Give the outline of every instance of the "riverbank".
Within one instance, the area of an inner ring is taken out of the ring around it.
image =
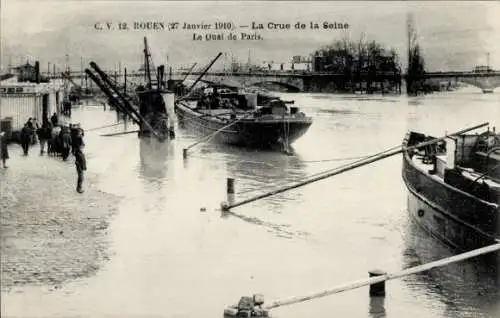
[[[107,251],[106,233],[110,218],[116,210],[118,198],[100,191],[88,185],[84,194],[79,194],[75,191],[76,175],[73,156],[65,162],[58,157],[40,156],[38,145],[31,147],[29,157],[22,156],[21,147],[13,143],[9,147],[10,158],[7,169],[1,169],[0,173],[1,243],[1,272],[2,290],[8,290],[12,287],[30,284],[44,284],[57,288],[66,281],[91,275],[96,272],[109,257]],[[94,175],[88,174],[86,182],[93,179]]]

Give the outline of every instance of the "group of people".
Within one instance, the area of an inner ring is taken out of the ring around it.
[[[54,113],[49,122],[48,118],[43,118],[41,127],[37,122],[35,118],[29,118],[21,130],[20,135],[20,141],[24,156],[28,156],[30,146],[36,143],[37,137],[40,144],[40,154],[44,155],[47,144],[47,154],[61,154],[63,160],[67,160],[70,153],[74,155],[76,168],[78,177],[76,191],[82,194],[83,175],[86,168],[86,163],[85,156],[83,152],[84,143],[83,139],[84,131],[80,128],[78,124],[70,124],[69,125],[60,124],[56,113]],[[6,162],[9,157],[6,137],[3,131],[0,134],[0,156],[2,160],[3,167],[7,169]]]

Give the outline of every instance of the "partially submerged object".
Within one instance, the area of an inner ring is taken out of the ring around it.
[[[226,307],[224,311],[224,316],[227,317],[269,317],[269,311],[261,307],[264,303],[264,298],[262,294],[256,294],[252,297],[244,296],[240,298],[239,304]]]

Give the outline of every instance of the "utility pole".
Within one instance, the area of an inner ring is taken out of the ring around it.
[[[490,54],[491,53],[487,52],[487,71],[491,70],[490,69]]]

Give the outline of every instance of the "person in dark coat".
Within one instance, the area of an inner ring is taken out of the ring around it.
[[[32,138],[33,131],[29,128],[28,124],[25,124],[21,131],[20,137],[21,141],[21,145],[23,150],[24,155],[27,156],[28,154],[29,148]]]
[[[7,142],[5,133],[6,132],[2,131],[0,133],[0,156],[2,160],[3,168],[7,168],[6,161],[9,157]]]
[[[85,145],[84,141],[83,140],[83,135],[84,137],[83,130],[80,128],[74,128],[74,137],[72,137],[72,152],[75,156],[75,152],[79,149],[81,150]]]
[[[82,149],[83,149],[83,140],[81,146],[75,147],[74,151],[75,159],[75,163],[77,174],[77,185],[76,190],[79,194],[84,192],[82,188],[82,186],[84,178],[84,173],[87,169],[85,156]],[[78,130],[76,138],[78,140],[82,140],[81,132],[82,131]]]
[[[49,122],[45,120],[41,127],[37,128],[36,132],[40,143],[40,153],[41,155],[45,153],[45,146],[47,143],[51,138],[51,126]]]
[[[31,131],[32,134],[30,140],[30,144],[34,145],[36,142],[37,132],[37,128],[38,130],[39,126],[35,118],[30,117],[26,123],[26,124]]]
[[[71,151],[71,143],[72,145],[71,136],[71,131],[69,127],[67,126],[63,126],[60,134],[61,150],[62,160],[66,161]]]
[[[54,114],[52,115],[50,121],[51,119],[51,122],[54,127],[58,125],[58,117],[56,113],[52,113]]]
[[[70,128],[71,134],[70,132],[71,138],[71,153],[74,154],[75,152],[75,146],[77,137],[77,133],[78,129],[75,124],[70,124]]]
[[[26,123],[26,124],[28,127],[29,128],[32,130],[34,129],[33,118],[30,117]]]

